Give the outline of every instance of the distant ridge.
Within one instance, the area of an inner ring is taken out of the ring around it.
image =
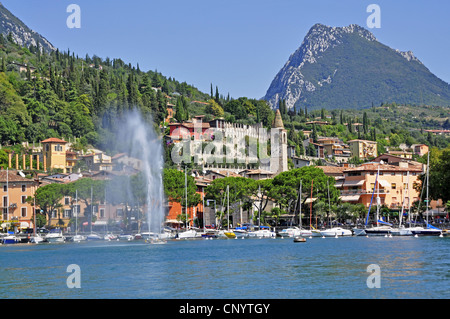
[[[19,19],[15,16],[7,9],[3,5],[0,1],[0,32],[6,37],[11,33],[12,37],[16,43],[22,46],[27,46],[27,47],[31,45],[35,46],[39,43],[42,48],[47,52],[51,51],[55,51],[56,49],[48,40],[38,33],[32,30],[28,27]]]
[[[392,49],[380,43],[371,32],[356,24],[352,24],[346,27],[331,27],[320,24],[315,24],[306,35],[301,45],[291,56],[275,77],[263,98],[268,101],[272,108],[277,108],[280,100],[285,100],[288,108],[299,107],[312,109],[361,108],[388,102],[421,105],[450,105],[450,86],[430,72],[410,51],[404,52]]]

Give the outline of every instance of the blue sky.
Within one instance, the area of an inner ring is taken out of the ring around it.
[[[384,1],[378,0],[314,0],[275,0],[229,0],[225,1],[187,0],[156,1],[132,0],[125,1],[111,0],[2,0],[3,5],[32,29],[40,33],[61,50],[69,49],[83,58],[86,54],[114,58],[122,58],[125,62],[140,65],[141,70],[157,70],[166,76],[191,84],[209,94],[211,83],[219,88],[219,93],[235,97],[246,96],[252,98],[263,97],[272,80],[290,56],[301,44],[308,30],[316,23],[334,26],[345,26],[355,23],[367,28],[366,21],[369,14],[365,10],[370,3],[378,4],[381,9],[381,29],[370,29],[379,41],[395,49],[412,52],[436,75],[448,83],[450,82],[450,65],[449,61],[450,43],[450,1],[434,0],[425,1],[409,0]],[[69,29],[65,23],[69,15],[66,11],[67,6],[73,3],[81,7],[81,29]]]

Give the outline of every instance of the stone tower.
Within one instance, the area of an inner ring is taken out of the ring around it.
[[[287,132],[284,127],[280,111],[277,109],[271,132],[271,156],[270,169],[276,176],[280,173],[288,170],[287,155]]]

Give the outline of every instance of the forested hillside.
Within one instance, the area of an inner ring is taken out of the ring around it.
[[[25,141],[38,142],[49,137],[59,137],[63,138],[78,137],[81,144],[90,144],[100,148],[107,144],[108,129],[114,125],[114,119],[126,110],[135,107],[140,109],[144,115],[152,115],[154,122],[159,125],[167,115],[167,102],[176,102],[176,95],[183,95],[187,98],[195,100],[205,100],[210,97],[185,82],[181,83],[171,78],[167,78],[157,71],[144,72],[139,69],[139,65],[133,66],[119,59],[101,58],[96,56],[80,58],[70,51],[62,52],[58,50],[48,53],[35,46],[23,47],[16,44],[13,38],[0,36],[0,139],[3,145],[9,145]]]

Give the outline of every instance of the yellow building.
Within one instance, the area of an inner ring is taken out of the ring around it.
[[[346,143],[349,145],[352,157],[355,157],[362,160],[377,157],[377,142],[366,140],[361,140],[357,139],[355,140],[351,140]]]
[[[41,142],[43,146],[43,159],[44,171],[51,169],[61,169],[63,173],[67,172],[66,150],[66,146],[67,142],[63,140],[56,138],[50,138]]]

